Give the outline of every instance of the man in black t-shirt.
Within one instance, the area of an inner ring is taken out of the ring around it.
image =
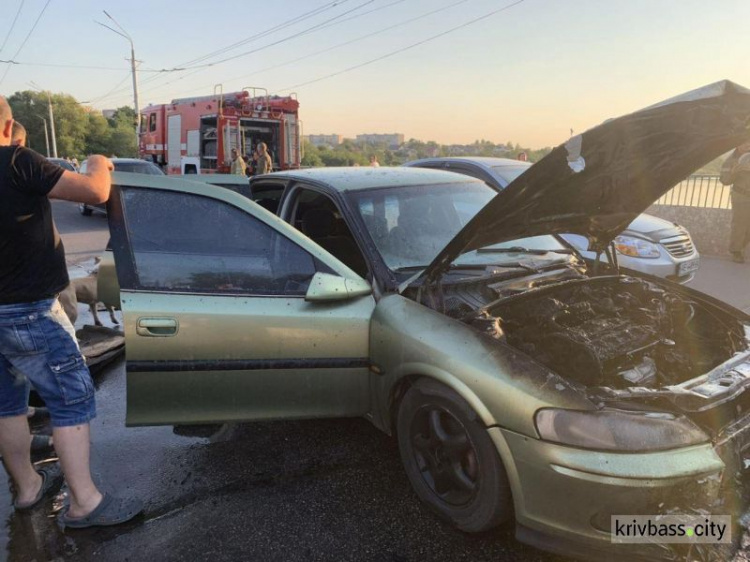
[[[77,343],[74,330],[57,300],[57,295],[69,282],[63,245],[53,221],[49,199],[54,198],[93,204],[105,202],[109,197],[112,163],[102,155],[89,157],[88,174],[65,171],[29,149],[11,145],[13,115],[5,99],[0,96],[0,273],[0,455],[15,485],[16,495],[14,506],[18,511],[32,509],[61,483],[60,465],[52,464],[36,470],[30,462],[30,436],[26,413],[30,383],[44,400],[50,412],[55,445],[70,492],[70,504],[60,519],[68,527],[85,527],[123,522],[133,517],[142,509],[140,502],[102,494],[93,483],[89,468],[90,420],[95,416],[94,387]]]

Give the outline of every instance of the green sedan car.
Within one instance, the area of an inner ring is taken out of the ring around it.
[[[498,194],[481,181],[448,172],[411,168],[341,168],[281,172],[252,178],[249,196],[184,178],[117,174],[108,211],[119,290],[111,264],[100,271],[101,295],[122,307],[127,345],[127,421],[129,425],[184,425],[235,421],[362,416],[398,440],[405,470],[419,498],[464,532],[480,532],[513,520],[519,539],[544,549],[596,560],[613,555],[670,558],[680,545],[613,545],[611,515],[707,512],[740,514],[746,506],[742,493],[750,431],[750,316],[709,297],[663,279],[620,275],[610,241],[657,198],[693,170],[749,138],[750,92],[727,81],[605,123],[567,141]],[[555,234],[572,232],[588,237],[590,246],[610,258],[593,270]]]

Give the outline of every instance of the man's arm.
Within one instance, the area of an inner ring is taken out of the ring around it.
[[[87,173],[83,174],[65,171],[52,189],[47,195],[51,198],[60,199],[89,204],[97,204],[106,202],[109,197],[111,186],[111,172],[114,168],[112,163],[107,157],[96,155],[88,158]]]

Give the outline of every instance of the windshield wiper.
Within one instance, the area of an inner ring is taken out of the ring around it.
[[[478,253],[527,253],[535,255],[543,255],[548,253],[567,254],[574,254],[573,250],[565,248],[555,249],[530,249],[519,246],[512,246],[514,247],[502,248],[496,248],[488,247],[480,248],[475,251]]]

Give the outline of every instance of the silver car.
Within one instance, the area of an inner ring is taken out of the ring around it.
[[[643,213],[631,222],[614,240],[619,265],[624,268],[672,280],[681,283],[686,283],[692,280],[700,265],[700,256],[692,241],[689,233],[683,226]],[[479,157],[442,157],[422,159],[406,163],[405,166],[447,170],[481,179],[497,191],[501,191],[510,183],[531,167],[532,163],[503,158]],[[564,234],[561,236],[587,259],[596,260],[595,252],[587,250],[589,243],[586,237],[574,234]]]

